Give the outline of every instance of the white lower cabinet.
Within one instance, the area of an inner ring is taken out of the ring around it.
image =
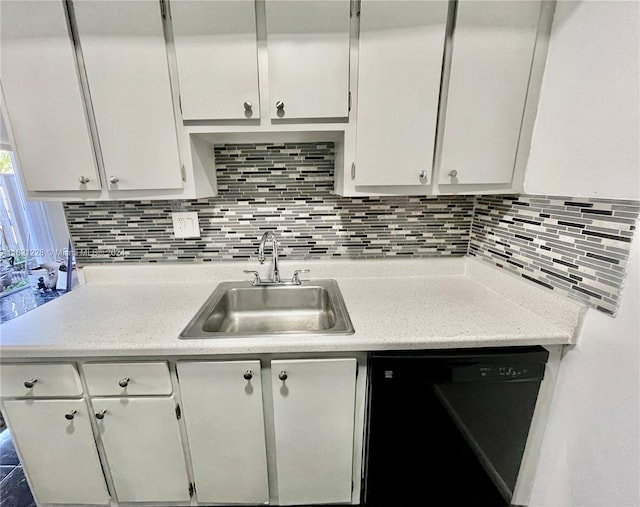
[[[79,377],[75,365],[3,365],[10,388],[1,391],[3,409],[32,490],[39,505],[118,505],[139,503],[145,505],[206,505],[255,504],[296,505],[358,502],[358,493],[353,494],[354,479],[359,482],[364,383],[357,382],[358,358],[271,359],[264,357],[250,360],[176,361],[175,371],[179,389],[170,396],[156,394],[176,386],[166,378],[173,375],[173,366],[165,362],[107,362],[82,364]],[[59,377],[75,378],[82,382],[70,392],[62,382],[52,382]],[[115,395],[130,388],[139,395]],[[47,390],[37,391],[34,386],[51,384]],[[57,399],[38,399],[33,396],[50,396],[56,393]],[[32,387],[20,387],[19,381]]]
[[[264,390],[264,408],[260,360],[203,362],[193,361],[178,362],[177,367],[198,503],[251,504],[272,502],[277,505],[343,503],[352,503],[353,458],[357,360],[353,358],[274,360],[270,362],[271,378]],[[276,466],[268,470],[267,464]],[[268,368],[264,378],[269,378]]]
[[[260,361],[195,362],[179,362],[177,366],[194,476],[199,503],[229,503],[256,504],[269,502],[269,496],[262,394]]]
[[[176,412],[176,400],[172,397],[91,398],[98,424],[98,428],[117,497],[119,502],[188,502],[190,498],[186,462]]]
[[[69,400],[7,400],[3,402],[5,415],[8,422],[35,499],[41,504],[109,505],[109,496],[97,452],[90,421],[91,413],[83,399]]]
[[[352,478],[356,381],[357,362],[355,358],[341,359],[275,360],[271,364],[279,505],[329,503],[350,503],[352,498]]]

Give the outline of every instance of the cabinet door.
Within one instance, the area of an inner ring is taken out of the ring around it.
[[[3,1],[1,7],[0,43],[2,50],[0,65],[4,97],[15,140],[15,145],[26,187],[32,191],[100,190],[100,183],[80,85],[73,46],[70,36],[63,2],[19,1]],[[82,178],[88,179],[84,185],[79,182]]]
[[[498,2],[481,0],[461,0],[458,4],[448,93],[439,183],[444,184],[495,184],[511,182],[526,97],[540,11],[540,2],[507,0]]]
[[[270,109],[272,118],[302,119],[307,118],[335,118],[348,117],[350,16],[350,4],[348,0],[266,0],[266,11]],[[279,109],[277,103],[283,103]]]
[[[148,398],[93,398],[92,403],[96,414],[104,415],[102,419],[98,419],[98,426],[119,502],[167,502],[188,501],[190,497],[188,490],[189,484],[181,438],[176,415],[176,403],[173,397]]]
[[[213,120],[260,118],[259,102],[255,0],[222,0],[207,2],[199,0],[171,0],[171,13],[179,79],[182,113],[184,120]]]
[[[350,503],[352,496],[352,469],[355,404],[356,359],[329,359],[325,360],[284,360],[271,362],[278,489],[279,503],[283,505],[325,503]]]
[[[91,414],[83,400],[20,400],[4,402],[5,413],[23,465],[27,472],[31,489],[36,500],[41,504],[109,505],[109,498],[92,431],[90,420]]]
[[[356,163],[358,167],[356,178],[356,185],[416,185],[430,182],[432,169],[446,23],[448,6],[444,1],[428,1],[381,0],[364,2],[361,7],[358,82],[358,111]]]
[[[167,57],[160,6],[157,0],[137,0],[107,1],[79,0],[74,2],[75,14],[97,126],[104,165],[110,188],[116,190],[170,189],[183,187],[178,151],[177,135],[169,77]]]
[[[266,458],[265,435],[259,361],[233,361],[229,362],[180,362],[177,367],[184,408],[184,413],[198,498],[199,502],[228,504],[233,503],[250,504],[267,503],[269,499]]]

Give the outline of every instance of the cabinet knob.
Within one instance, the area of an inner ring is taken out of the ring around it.
[[[249,101],[245,101],[243,104],[245,111],[249,112],[252,111],[252,103]]]
[[[37,378],[33,378],[24,382],[24,386],[29,389],[33,388],[35,383],[38,381]]]
[[[251,370],[247,370],[243,375],[244,379],[247,380],[251,380],[253,376]]]
[[[81,184],[85,184],[89,182],[91,180],[88,177],[84,176],[80,176],[78,179],[79,183]]]
[[[456,178],[458,173],[457,174],[457,170],[452,170],[447,173],[451,178]]]
[[[96,419],[100,420],[104,419],[105,413],[106,415],[107,411],[106,409],[103,409],[96,413],[95,414]]]
[[[281,371],[278,376],[281,381],[286,381],[288,377],[288,375],[286,371]]]
[[[426,178],[427,176],[427,175],[426,171],[422,170],[424,171],[420,171],[418,175],[421,180]]]
[[[65,414],[65,419],[69,420],[73,420],[77,411],[74,409]]]
[[[112,184],[117,184],[119,182],[119,178],[115,176],[113,176],[109,178],[109,182]]]
[[[131,378],[127,377],[122,379],[118,382],[118,385],[123,388],[125,388],[128,386],[130,379]]]
[[[284,102],[281,101],[277,101],[276,103],[276,107],[278,111],[283,111],[284,109]]]

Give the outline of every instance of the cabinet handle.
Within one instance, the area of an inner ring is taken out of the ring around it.
[[[458,173],[457,174],[457,170],[452,170],[447,173],[451,178],[456,178]]]
[[[284,109],[284,102],[281,101],[277,101],[276,103],[276,107],[278,111],[283,111]]]
[[[73,420],[77,411],[74,409],[65,414],[65,419],[69,420]]]
[[[118,383],[121,388],[125,388],[127,387],[130,380],[129,376],[125,378],[121,379]]]
[[[105,413],[106,415],[107,411],[106,409],[103,409],[96,413],[95,414],[96,419],[100,420],[104,419]]]
[[[109,178],[110,183],[113,184],[117,184],[119,182],[119,178],[115,176],[113,176]]]
[[[79,183],[81,184],[85,184],[89,182],[91,180],[88,177],[84,176],[80,176],[78,179]]]
[[[288,375],[286,371],[281,371],[278,376],[281,381],[286,381],[288,377]]]
[[[252,103],[249,101],[245,101],[243,104],[245,111],[249,112],[252,111]]]
[[[33,378],[24,382],[24,386],[29,389],[33,388],[35,383],[39,380],[37,378]]]
[[[251,380],[253,376],[251,370],[247,370],[243,375],[244,379],[247,380]]]
[[[420,179],[424,179],[428,176],[427,175],[426,171],[422,170],[424,171],[420,171],[419,174],[418,173]]]

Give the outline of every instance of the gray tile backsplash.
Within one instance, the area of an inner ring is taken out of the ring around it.
[[[215,148],[219,196],[211,198],[183,201],[77,202],[65,203],[65,211],[79,264],[110,262],[191,262],[248,259],[256,260],[259,237],[267,230],[275,230],[278,236],[283,257],[292,259],[363,258],[414,256],[465,255],[467,251],[474,203],[473,197],[437,197],[344,198],[332,194],[334,175],[334,143],[304,143],[280,145],[223,145]],[[173,239],[171,210],[184,211],[198,211],[201,239]]]
[[[611,315],[616,312],[624,279],[630,246],[640,210],[640,202],[541,196],[470,196],[347,198],[333,195],[334,147],[332,143],[244,144],[215,146],[219,195],[207,199],[176,201],[68,202],[64,207],[79,264],[114,262],[199,262],[248,259],[255,262],[259,237],[267,230],[277,231],[283,258],[296,259],[419,257],[471,254],[517,274],[528,281],[549,289],[565,293]],[[171,211],[198,211],[201,239],[177,239],[173,237]]]
[[[499,267],[512,271],[529,280],[549,289],[563,292],[613,316],[617,309],[626,271],[629,253],[640,210],[640,202],[628,201],[528,195],[524,196],[477,196],[469,253],[487,260]]]

